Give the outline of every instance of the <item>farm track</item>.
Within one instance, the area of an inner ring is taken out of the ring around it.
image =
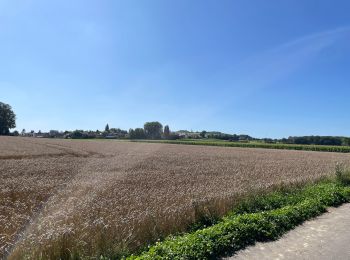
[[[86,157],[95,156],[100,158],[104,158],[108,156],[108,155],[92,151],[83,151],[75,149],[71,147],[63,146],[65,145],[56,144],[44,143],[43,145],[57,149],[63,152],[62,154],[71,155],[75,157]]]
[[[0,176],[3,181],[0,185],[0,257],[10,251],[9,259],[15,259],[25,252],[35,255],[41,252],[51,252],[56,258],[62,243],[67,244],[70,250],[77,250],[87,256],[93,256],[100,251],[117,253],[123,247],[136,248],[171,233],[183,230],[204,214],[223,216],[245,194],[259,190],[265,190],[277,185],[314,180],[333,173],[336,163],[349,164],[350,156],[346,154],[275,150],[195,146],[120,142],[116,141],[79,141],[0,137]]]
[[[78,150],[73,148],[58,144],[44,143],[39,143],[39,144],[29,139],[28,143],[33,143],[31,144],[39,145],[43,147],[43,150],[48,147],[48,148],[52,148],[57,150],[61,152],[54,153],[32,154],[18,154],[4,155],[0,155],[0,160],[15,160],[26,159],[47,158],[52,158],[66,156],[76,157],[80,157],[85,158],[95,156],[93,157],[104,158],[112,155],[107,155],[96,152],[90,151],[84,151]]]
[[[45,158],[54,158],[58,157],[67,156],[67,154],[63,153],[59,153],[55,154],[46,154],[28,155],[6,155],[0,156],[0,160],[15,160],[28,159]]]
[[[28,231],[33,223],[37,222],[38,219],[40,215],[46,204],[47,204],[51,197],[47,197],[47,198],[41,201],[40,204],[35,206],[32,211],[32,215],[27,219],[17,231],[13,239],[13,243],[10,244],[6,249],[6,251],[3,256],[4,259],[7,259],[9,255],[11,255],[12,251],[13,251],[17,244],[21,243],[23,237]],[[55,194],[61,190],[63,190],[67,183],[64,183],[59,186],[56,187],[52,192],[52,194]]]

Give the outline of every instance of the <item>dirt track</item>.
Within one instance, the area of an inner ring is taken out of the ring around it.
[[[277,241],[265,243],[257,243],[255,246],[249,247],[239,252],[234,256],[226,259],[234,260],[243,259],[309,259],[328,259],[350,259],[350,203],[337,208],[333,208],[329,209],[329,212],[313,220],[307,222],[288,233],[279,240]]]

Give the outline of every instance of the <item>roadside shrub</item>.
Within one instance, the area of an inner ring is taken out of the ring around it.
[[[312,185],[309,185],[304,188],[287,191],[275,192],[265,196],[247,201],[238,206],[236,210],[232,212],[218,223],[210,227],[180,236],[170,237],[162,242],[158,242],[147,251],[138,256],[131,255],[127,260],[165,259],[206,259],[221,255],[227,255],[254,243],[258,241],[264,241],[276,239],[289,230],[309,219],[317,216],[326,211],[326,207],[335,206],[350,200],[350,188],[342,183],[330,181]]]

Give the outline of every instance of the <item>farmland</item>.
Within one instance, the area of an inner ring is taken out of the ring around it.
[[[253,192],[267,190],[279,185],[312,181],[333,174],[336,164],[350,166],[348,154],[342,153],[227,147],[112,141],[88,141],[0,137],[0,258],[8,255],[10,260],[26,256],[37,258],[40,254],[45,259],[63,258],[67,255],[94,256],[100,255],[115,256],[124,252],[135,250],[175,232],[184,231],[203,216],[221,216],[228,212],[240,199]]]
[[[350,146],[321,145],[296,144],[272,143],[259,142],[255,141],[241,142],[232,142],[224,140],[212,139],[179,139],[177,140],[137,140],[138,142],[161,143],[175,144],[194,145],[218,146],[227,147],[255,148],[273,149],[290,150],[316,151],[323,152],[333,152],[350,153]]]

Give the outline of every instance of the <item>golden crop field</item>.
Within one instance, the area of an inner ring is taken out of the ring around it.
[[[0,258],[19,259],[25,256],[34,259],[50,259],[63,258],[77,253],[81,256],[115,255],[126,250],[133,250],[172,233],[184,230],[204,215],[222,216],[242,197],[253,192],[265,190],[277,185],[315,180],[322,176],[333,174],[337,162],[350,167],[350,155],[338,153],[262,149],[179,145],[171,144],[141,143],[118,141],[96,141],[22,138],[18,137],[0,137]]]

